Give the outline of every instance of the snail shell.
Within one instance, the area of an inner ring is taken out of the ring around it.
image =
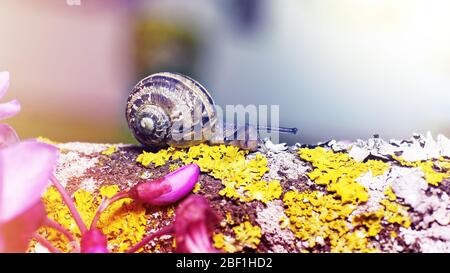
[[[187,147],[201,143],[212,138],[213,130],[217,123],[217,114],[214,107],[214,102],[210,95],[205,88],[196,81],[186,76],[180,74],[164,72],[150,75],[139,82],[133,89],[128,98],[126,110],[126,118],[130,129],[138,141],[149,148],[156,148],[163,147],[168,145],[174,147]]]
[[[157,149],[166,146],[185,148],[205,142],[212,145],[223,144],[237,146],[241,148],[253,151],[257,150],[258,144],[260,140],[257,133],[260,129],[287,133],[296,134],[297,128],[253,126],[248,124],[241,126],[236,125],[219,122],[214,102],[207,90],[195,80],[181,74],[165,72],[151,75],[140,81],[133,89],[128,98],[126,110],[126,118],[130,129],[138,141],[149,148]]]

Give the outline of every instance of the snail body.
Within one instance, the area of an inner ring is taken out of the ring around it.
[[[127,100],[126,117],[129,128],[138,141],[147,147],[155,149],[169,146],[183,148],[203,143],[214,144],[227,144],[250,150],[256,150],[258,145],[255,127],[249,125],[238,127],[231,124],[222,124],[218,117],[212,97],[204,87],[192,78],[176,73],[163,72],[150,75],[139,82],[132,90]]]

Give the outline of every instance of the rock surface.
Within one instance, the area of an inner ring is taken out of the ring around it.
[[[435,141],[430,134],[426,136],[415,135],[409,140],[399,141],[395,140],[387,141],[375,137],[366,141],[346,142],[331,141],[311,146],[297,144],[290,147],[272,144],[269,140],[254,154],[223,147],[202,145],[186,150],[165,149],[156,153],[145,152],[141,146],[114,144],[67,143],[57,144],[61,152],[56,175],[72,195],[81,189],[96,195],[100,188],[110,185],[118,185],[120,189],[125,189],[143,179],[154,179],[162,176],[178,166],[191,162],[198,163],[202,170],[200,181],[194,192],[208,198],[222,220],[214,236],[214,243],[216,247],[229,252],[394,252],[450,252],[450,140],[440,134]],[[150,208],[146,207],[147,224],[146,233],[171,223],[174,217],[173,208]],[[144,251],[151,252],[170,252],[174,250],[173,238],[166,236],[149,244]]]

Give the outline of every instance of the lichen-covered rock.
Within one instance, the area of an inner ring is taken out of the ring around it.
[[[192,194],[200,194],[208,198],[222,220],[213,237],[215,247],[228,252],[450,252],[450,140],[441,135],[435,140],[429,135],[414,135],[411,140],[397,141],[385,141],[377,137],[365,141],[359,140],[353,143],[332,141],[315,145],[295,145],[291,147],[273,144],[269,141],[257,152],[252,153],[229,146],[208,146],[203,144],[186,149],[165,148],[157,152],[149,152],[138,146],[118,144],[114,145],[81,143],[55,144],[62,150],[56,174],[74,198],[77,206],[85,220],[89,221],[103,196],[110,196],[120,189],[128,188],[143,179],[158,178],[184,164],[197,163],[202,171],[200,179]],[[125,200],[108,209],[100,220],[100,226],[109,239],[110,251],[120,252],[137,242],[146,234],[168,225],[174,220],[174,206],[164,207],[147,207]],[[44,198],[50,216],[77,234],[73,221],[61,201],[49,188]],[[164,236],[149,243],[143,251],[150,252],[170,252],[174,250],[174,242],[172,236]],[[39,232],[68,252],[72,246],[64,245],[64,238],[48,228],[44,228]]]

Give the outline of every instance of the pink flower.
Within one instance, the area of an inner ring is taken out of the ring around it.
[[[198,195],[192,195],[182,202],[175,211],[176,216],[174,226],[175,238],[177,246],[177,252],[188,253],[214,253],[219,251],[213,247],[212,240],[212,235],[215,226],[218,222],[218,217],[210,206],[209,202],[203,197]]]
[[[131,198],[137,201],[152,205],[166,205],[174,203],[187,195],[191,192],[198,180],[200,172],[198,165],[194,164],[189,164],[161,178],[151,181],[140,182],[129,190],[120,192],[113,197],[104,199],[98,208],[96,213],[93,219],[89,230],[82,231],[81,248],[81,252],[87,252],[104,253],[108,252],[107,247],[106,237],[96,226],[102,212],[106,210],[110,205],[124,198]],[[169,226],[145,237],[138,243],[128,250],[129,253],[135,252],[145,246],[148,242],[156,237],[173,232],[173,227]],[[76,209],[73,209],[72,215],[77,215]],[[55,185],[58,185],[57,181],[53,180]],[[64,191],[62,188],[60,192]]]
[[[194,164],[189,164],[159,179],[152,181],[141,182],[129,190],[122,191],[110,198],[104,199],[98,208],[88,230],[72,200],[64,188],[54,176],[50,177],[52,182],[62,196],[81,232],[80,252],[85,253],[107,253],[107,239],[104,233],[96,227],[102,212],[106,210],[110,205],[124,198],[132,198],[138,201],[153,205],[165,205],[173,203],[190,193],[198,180],[200,171],[199,167]],[[163,229],[144,238],[134,246],[130,248],[127,252],[136,252],[147,243],[154,238],[165,234],[172,231],[172,227],[168,227],[167,229]],[[68,234],[68,237],[72,237],[68,231],[60,228],[63,233]],[[74,242],[74,238],[69,240]]]
[[[18,101],[14,100],[9,102],[0,104],[0,120],[4,120],[5,119],[13,116],[17,114],[20,110],[20,105]],[[0,72],[0,99],[4,96],[6,92],[9,87],[9,82],[10,76],[8,72]]]
[[[83,234],[80,244],[81,249],[80,253],[107,253],[109,252],[107,248],[107,237],[98,229],[94,228],[94,229],[89,230]]]
[[[5,147],[19,142],[20,141],[18,136],[15,131],[12,127],[6,124],[0,124],[0,149]]]
[[[9,146],[0,150],[0,252],[21,252],[26,251],[30,239],[38,228],[42,225],[46,218],[45,209],[40,198],[48,183],[53,170],[55,166],[58,155],[58,151],[56,147],[35,141],[27,141]]]
[[[152,181],[148,181],[139,183],[129,190],[129,197],[148,204],[161,206],[173,203],[179,200],[191,192],[198,180],[200,172],[198,165],[194,164],[191,164],[184,166],[175,171],[170,173],[162,178]]]
[[[20,140],[19,139],[14,129],[6,124],[0,124],[0,148],[16,143]],[[9,102],[0,104],[0,121],[13,116],[17,114],[20,110],[20,105],[17,99]],[[8,72],[0,72],[0,100],[4,96],[9,86],[9,79],[10,77]]]
[[[140,182],[128,190],[119,192],[113,197],[104,199],[98,208],[91,223],[90,229],[94,229],[96,226],[101,214],[113,203],[125,198],[130,198],[140,202],[152,205],[161,206],[174,203],[181,199],[190,193],[199,179],[200,170],[197,164],[189,164],[178,169],[161,178],[154,180]]]

